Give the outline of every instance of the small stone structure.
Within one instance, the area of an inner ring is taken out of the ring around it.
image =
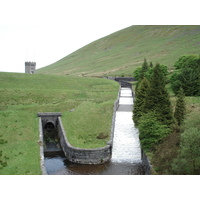
[[[38,143],[40,146],[40,160],[41,170],[43,175],[47,175],[47,172],[45,166],[44,160],[44,156],[46,152],[45,153],[44,140],[44,129],[48,128],[49,125],[53,126],[54,128],[57,127],[58,123],[58,116],[59,118],[62,114],[59,112],[55,113],[38,113],[39,121],[39,139]]]
[[[36,62],[25,62],[25,73],[31,74],[35,74],[36,66]]]

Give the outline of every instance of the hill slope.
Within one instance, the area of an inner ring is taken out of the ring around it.
[[[120,75],[131,75],[135,68],[140,67],[145,57],[148,61],[152,61],[155,65],[156,62],[166,65],[171,68],[176,60],[182,55],[187,54],[199,54],[200,50],[200,26],[153,26],[132,26],[95,41],[56,62],[46,67],[37,70],[37,73],[60,74],[85,76]]]
[[[85,148],[95,148],[105,146],[109,139],[111,127],[113,111],[113,104],[117,97],[119,86],[116,82],[110,80],[94,78],[71,77],[36,74],[35,75],[16,73],[0,73],[0,120],[1,124],[0,129],[0,175],[27,174],[40,174],[40,161],[39,146],[37,142],[39,138],[38,126],[39,126],[37,112],[62,112],[62,121],[69,140],[73,146]],[[96,137],[103,133],[108,137],[100,139]],[[72,112],[68,112],[72,109],[76,109]]]

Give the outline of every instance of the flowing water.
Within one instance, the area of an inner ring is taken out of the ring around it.
[[[140,163],[142,159],[141,156],[141,151],[139,139],[138,131],[135,127],[132,118],[133,103],[132,90],[129,88],[123,88],[122,87],[120,96],[119,107],[116,113],[115,128],[114,133],[113,144],[112,157],[111,161],[117,163]]]
[[[91,165],[75,164],[68,161],[62,156],[45,157],[45,163],[46,169],[48,174],[65,175],[126,175],[132,175],[145,174],[144,165],[143,167],[138,131],[135,127],[132,119],[133,101],[132,90],[129,88],[121,88],[120,94],[119,105],[118,109],[116,113],[115,126],[113,142],[113,147],[111,161],[103,164],[95,165]]]

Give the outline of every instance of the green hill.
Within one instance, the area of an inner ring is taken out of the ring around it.
[[[179,26],[181,25],[173,26],[162,25],[156,26],[157,25],[148,26],[132,26],[109,35],[93,42],[54,63],[48,66],[37,70],[37,73],[74,75],[79,76],[102,76],[131,75],[135,68],[141,66],[144,58],[154,63],[158,62],[172,68],[174,63],[180,56],[190,54],[200,54],[200,26]]]
[[[40,174],[40,161],[39,146],[37,142],[39,139],[39,124],[37,114],[39,112],[62,112],[62,121],[69,140],[73,146],[85,148],[95,148],[105,146],[110,137],[110,133],[113,111],[113,104],[117,97],[119,86],[116,82],[110,80],[87,77],[85,78],[80,77],[60,76],[37,74],[32,75],[28,74],[12,73],[0,73],[0,120],[1,124],[0,129],[0,175],[23,174]],[[102,133],[108,137],[100,139],[97,138]],[[69,111],[75,109],[72,113]]]

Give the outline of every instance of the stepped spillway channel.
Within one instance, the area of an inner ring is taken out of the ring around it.
[[[135,127],[132,118],[133,103],[133,99],[132,90],[129,88],[121,88],[119,103],[119,105],[118,109],[116,113],[115,126],[113,142],[113,146],[112,155],[111,161],[115,163],[137,163],[142,161],[141,155],[141,151],[139,139],[139,135],[138,131]]]

